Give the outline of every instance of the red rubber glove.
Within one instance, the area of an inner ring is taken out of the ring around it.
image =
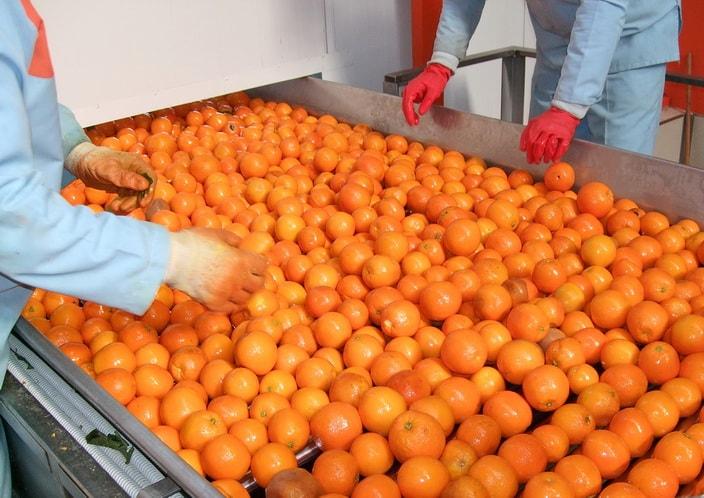
[[[404,90],[402,98],[402,107],[405,118],[409,125],[413,126],[418,124],[420,119],[414,108],[415,103],[420,102],[418,113],[422,116],[427,112],[435,100],[440,97],[452,73],[450,69],[440,64],[433,63],[428,65],[422,73],[408,83]]]
[[[559,161],[566,152],[573,138],[580,120],[567,112],[552,106],[549,110],[534,118],[529,121],[520,138],[520,150],[526,152],[528,163],[534,163],[544,162],[551,163]]]

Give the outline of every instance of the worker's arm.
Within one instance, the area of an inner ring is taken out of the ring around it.
[[[76,119],[75,116],[71,110],[65,106],[59,103],[59,117],[62,140],[63,155],[65,161],[73,149],[80,144],[86,142],[90,142],[89,138],[84,131]]]
[[[444,0],[433,49],[433,53],[430,63],[441,64],[455,73],[460,59],[466,55],[469,42],[477,27],[485,4],[485,0]]]
[[[0,272],[18,282],[54,290],[139,313],[148,307],[164,277],[169,256],[169,233],[163,227],[109,214],[96,215],[88,208],[70,206],[58,193],[47,189],[33,164],[31,134],[18,75],[22,74],[21,68],[12,65],[11,59],[0,52],[0,86],[4,95],[0,102],[0,128],[6,133],[0,143]]]
[[[590,106],[601,98],[611,62],[622,33],[630,0],[583,0],[577,10],[566,57],[564,62],[552,105],[567,112],[580,119],[584,117]]]
[[[437,29],[433,55],[427,66],[422,73],[408,83],[404,90],[402,98],[402,110],[408,125],[418,125],[421,116],[427,112],[431,106],[441,95],[450,77],[457,68],[459,60],[466,54],[469,41],[477,26],[486,0],[445,0]],[[415,108],[415,103],[420,103],[417,114]]]

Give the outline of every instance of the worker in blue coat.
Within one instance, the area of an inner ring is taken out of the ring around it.
[[[667,61],[679,60],[678,35],[681,22],[681,0],[526,0],[536,36],[537,57],[533,78],[529,121],[521,137],[520,149],[526,151],[529,163],[558,161],[568,148],[574,136],[615,147],[647,154],[652,153],[659,121]],[[449,78],[456,71],[459,59],[465,56],[469,41],[479,23],[485,0],[444,0],[432,57],[424,71],[407,85],[403,95],[403,110],[408,124],[415,125],[420,121],[413,104],[420,103],[418,114],[423,115],[442,93]]]
[[[58,192],[64,167],[87,184],[118,192],[119,196],[111,207],[117,211],[128,210],[148,200],[150,186],[155,180],[154,172],[138,156],[92,145],[68,109],[58,107],[52,67],[42,20],[28,0],[3,0],[0,4],[0,380],[4,377],[8,361],[7,338],[33,287],[40,287],[141,314],[150,306],[161,283],[165,282],[185,292],[214,310],[230,311],[246,300],[250,293],[262,287],[266,263],[263,257],[236,248],[237,238],[229,232],[211,229],[191,229],[171,234],[162,226],[108,213],[95,214],[85,206],[70,206]],[[9,465],[4,435],[0,424],[0,497],[10,497]]]

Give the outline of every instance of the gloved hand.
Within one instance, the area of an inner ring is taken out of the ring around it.
[[[580,120],[567,112],[552,106],[550,109],[529,121],[520,138],[520,150],[526,152],[528,163],[535,163],[544,162],[551,163],[559,161],[566,152],[573,138]]]
[[[428,65],[422,73],[408,83],[404,90],[402,98],[402,107],[405,118],[409,125],[413,126],[419,124],[419,117],[414,108],[415,102],[420,102],[418,113],[422,116],[429,110],[434,101],[440,97],[452,73],[450,69],[440,64],[433,63]]]
[[[209,228],[192,228],[170,234],[171,240],[171,250],[165,278],[166,283],[184,292],[214,311],[231,312],[246,302],[250,294],[263,287],[267,263],[265,257],[236,248],[241,239],[229,231]]]
[[[106,206],[106,210],[118,213],[126,213],[138,207],[145,207],[152,198],[157,176],[150,166],[138,155],[131,153],[115,151],[106,147],[96,146],[89,142],[83,142],[75,147],[70,153],[66,160],[66,168],[89,187],[118,193],[118,197],[113,200]]]

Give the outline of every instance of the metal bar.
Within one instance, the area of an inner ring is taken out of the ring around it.
[[[167,477],[143,489],[138,493],[137,498],[158,498],[169,497],[180,491],[180,488],[171,479]]]
[[[525,56],[519,55],[515,55],[502,58],[501,97],[501,120],[521,124],[523,123],[524,100],[525,84]]]
[[[666,73],[666,81],[694,86],[697,87],[704,87],[704,77],[687,74],[677,73]]]
[[[32,326],[24,318],[20,318],[15,326],[15,333],[45,361],[49,366],[115,426],[130,442],[136,446],[189,495],[199,497],[221,498],[221,494],[142,424],[98,385]]]
[[[518,148],[519,139],[523,126],[457,111],[440,106],[433,106],[418,126],[409,127],[402,116],[400,98],[331,82],[302,78],[254,89],[251,93],[269,100],[282,100],[303,106],[315,113],[330,113],[350,123],[365,123],[382,132],[398,133],[427,144],[435,144],[443,148],[456,150],[466,155],[479,155],[491,163],[513,169],[523,168],[540,178],[546,166],[529,165]],[[574,166],[578,185],[595,180],[607,182],[618,196],[631,198],[646,208],[657,210],[672,218],[686,217],[704,223],[704,204],[701,200],[704,189],[704,171],[699,169],[648,156],[628,152],[576,139],[564,159]]]
[[[535,50],[523,47],[512,46],[483,52],[466,56],[459,61],[458,67],[465,67],[493,60],[499,59],[519,57],[535,57]],[[421,72],[423,68],[411,68],[385,74],[384,81],[392,82],[401,85],[405,84]]]

